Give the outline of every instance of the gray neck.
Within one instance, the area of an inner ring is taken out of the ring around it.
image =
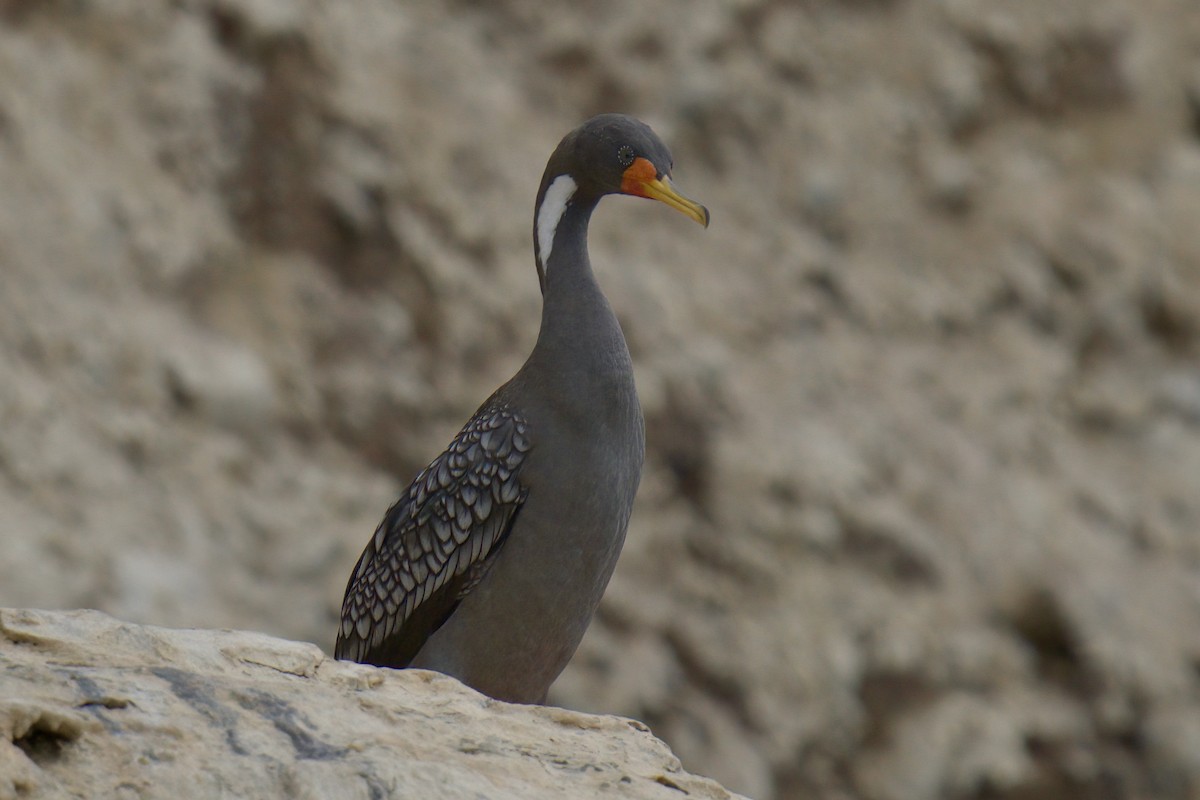
[[[619,324],[597,282],[588,257],[587,229],[597,198],[573,198],[563,213],[555,231],[550,256],[543,272],[543,308],[541,330],[531,358],[531,364],[547,367],[559,376],[570,376],[576,381],[597,377],[610,378],[617,374],[632,376],[631,360]]]
[[[549,261],[544,267],[543,284],[544,303],[548,306],[552,300],[568,299],[580,290],[596,286],[587,248],[587,237],[590,218],[597,204],[596,200],[572,199],[565,208],[555,230]]]

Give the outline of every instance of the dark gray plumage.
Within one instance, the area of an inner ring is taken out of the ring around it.
[[[475,414],[443,454],[426,467],[390,508],[360,558],[351,579],[337,641],[337,657],[395,667],[407,666],[431,632],[439,627],[456,604],[483,577],[489,556],[508,532],[527,491],[520,486],[518,472],[530,448],[527,421],[493,398]]]
[[[543,293],[542,326],[534,350],[520,371],[487,400],[439,457],[421,472],[387,513],[357,563],[346,589],[335,657],[390,667],[420,667],[444,672],[493,697],[514,702],[541,702],[582,638],[619,556],[645,456],[643,426],[628,350],[616,318],[596,282],[587,254],[586,233],[592,211],[604,194],[621,193],[661,200],[707,226],[708,210],[676,193],[670,181],[671,153],[644,123],[622,115],[601,115],[566,135],[550,159],[537,196],[534,229],[535,254]]]

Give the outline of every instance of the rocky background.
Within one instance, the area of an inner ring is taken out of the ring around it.
[[[568,707],[626,714],[648,722],[694,770],[760,800],[803,798],[1187,798],[1200,796],[1200,5],[1193,0],[800,0],[397,3],[264,0],[0,0],[0,606],[97,607],[124,619],[175,626],[250,628],[330,646],[348,570],[391,499],[533,346],[540,302],[531,253],[531,204],[546,158],[563,133],[594,112],[621,109],[646,119],[674,149],[677,183],[713,211],[708,232],[668,209],[625,198],[605,202],[592,227],[592,257],[631,343],[648,424],[649,462],[624,555],[599,617],[551,699]]]

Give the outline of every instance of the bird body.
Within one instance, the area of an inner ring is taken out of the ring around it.
[[[542,323],[537,342],[524,366],[483,404],[442,455],[421,473],[389,510],[357,564],[347,587],[335,656],[384,666],[429,668],[448,674],[497,699],[526,703],[541,702],[580,642],[617,562],[639,482],[644,455],[644,429],[628,349],[619,324],[594,275],[587,252],[587,226],[597,202],[605,194],[620,192],[663,199],[707,226],[708,211],[677,194],[669,183],[670,155],[647,126],[629,117],[603,114],[565,136],[551,158],[539,190],[534,223],[534,246],[543,295]]]

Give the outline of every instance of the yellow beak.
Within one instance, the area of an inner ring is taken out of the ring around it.
[[[706,228],[709,226],[710,216],[706,207],[680,194],[674,187],[668,176],[642,181],[642,188],[646,197],[660,201],[681,212]]]

